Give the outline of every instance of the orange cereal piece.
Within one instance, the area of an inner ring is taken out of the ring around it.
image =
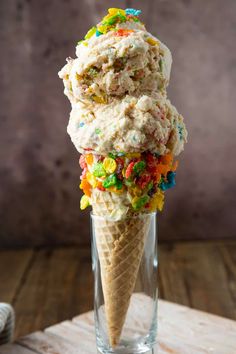
[[[168,172],[170,169],[170,167],[168,165],[160,164],[157,166],[157,172],[165,176]]]
[[[162,163],[168,165],[166,164],[171,165],[173,161],[173,155],[170,153],[167,154],[161,157],[161,161]]]
[[[93,155],[91,154],[86,154],[85,157],[85,159],[88,165],[92,165],[93,163]]]
[[[82,189],[85,195],[89,197],[91,196],[91,186],[87,180],[85,179],[83,179],[80,184],[80,189]]]

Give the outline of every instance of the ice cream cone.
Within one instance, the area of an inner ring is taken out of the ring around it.
[[[101,270],[102,285],[103,289],[107,322],[110,344],[114,348],[119,342],[119,341],[129,305],[131,296],[134,289],[141,260],[143,253],[144,245],[146,236],[149,230],[149,225],[150,221],[148,216],[143,215],[127,217],[121,220],[115,221],[107,217],[117,206],[112,195],[109,196],[108,193],[100,192],[96,194],[96,203],[93,203],[93,213],[104,218],[94,218],[95,234]]]

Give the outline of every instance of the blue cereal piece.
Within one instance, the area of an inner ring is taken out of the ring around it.
[[[139,16],[141,14],[141,10],[137,10],[132,8],[127,8],[125,11],[127,16],[128,15]]]
[[[159,187],[162,191],[166,191],[166,190],[175,186],[176,184],[175,177],[176,173],[172,171],[169,171],[167,175],[167,181],[162,181],[159,186]]]
[[[98,30],[96,30],[96,37],[98,37],[102,35],[103,33]]]

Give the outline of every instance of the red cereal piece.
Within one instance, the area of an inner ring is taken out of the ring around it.
[[[132,30],[122,29],[120,29],[115,32],[115,36],[127,36],[131,34],[131,33],[135,31]]]
[[[79,160],[79,164],[82,169],[88,168],[87,167],[87,163],[86,163],[84,155],[81,155]]]
[[[102,182],[98,182],[97,189],[99,189],[100,191],[104,191],[107,190],[103,187]]]
[[[84,168],[80,177],[81,180],[85,178],[86,178],[86,174],[88,170],[87,168]]]
[[[125,177],[128,179],[131,175],[133,171],[133,168],[135,164],[134,160],[133,162],[129,163],[129,164],[125,172]]]
[[[145,173],[146,174],[141,175],[138,179],[137,181],[137,185],[142,189],[144,189],[151,180],[151,176],[150,175]]]

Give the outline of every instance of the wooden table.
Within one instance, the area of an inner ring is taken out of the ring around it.
[[[91,310],[93,305],[93,277],[91,267],[90,247],[75,247],[70,247],[11,250],[0,250],[0,302],[10,302],[16,311],[16,320],[15,339],[28,334],[45,328]],[[162,299],[221,316],[236,320],[236,241],[199,242],[180,242],[159,244],[159,294]]]
[[[191,309],[187,307],[160,300],[159,303],[159,327],[158,344],[155,349],[155,353],[162,354],[236,354],[236,322],[220,317]],[[92,354],[96,353],[93,312],[89,312],[76,317],[71,321],[65,321],[50,327],[43,331],[39,331],[18,339],[14,344],[5,345],[0,347],[0,354]],[[134,313],[140,309],[142,305],[142,295],[138,295],[135,304]]]

